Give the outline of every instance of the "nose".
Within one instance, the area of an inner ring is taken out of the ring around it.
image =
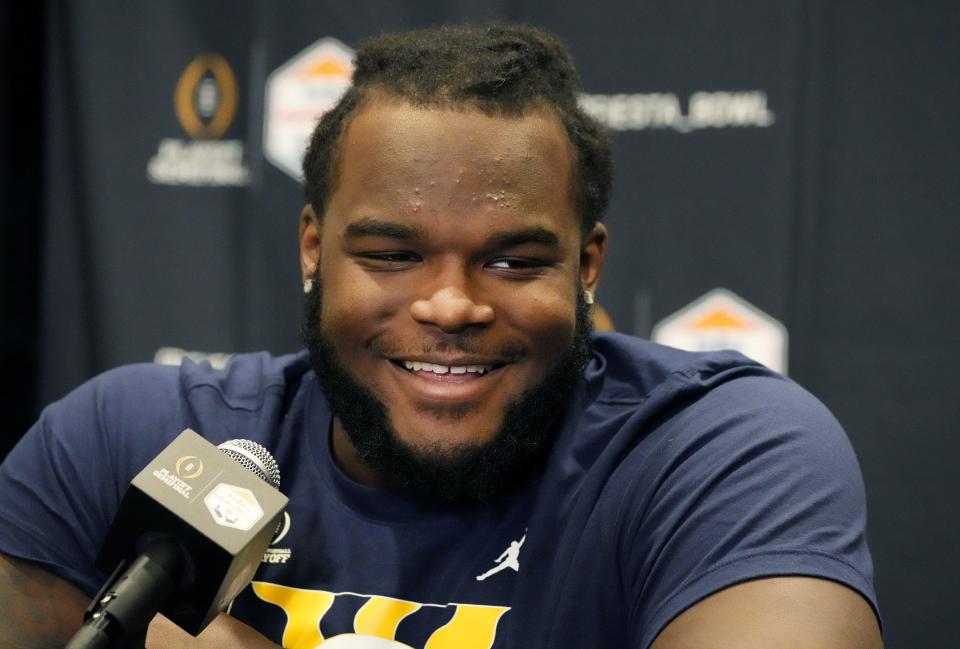
[[[437,290],[427,298],[415,300],[410,306],[411,316],[418,322],[435,326],[446,333],[454,333],[472,326],[483,326],[491,324],[494,319],[494,309],[489,305],[479,303],[460,287],[447,285]]]

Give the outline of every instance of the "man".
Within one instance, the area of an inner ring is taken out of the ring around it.
[[[864,534],[864,497],[855,459],[842,431],[823,406],[797,386],[735,353],[691,354],[612,334],[590,336],[589,308],[602,269],[608,236],[600,221],[610,189],[610,150],[602,131],[576,107],[575,71],[563,46],[541,32],[523,26],[437,29],[375,38],[359,50],[353,87],[319,123],[304,161],[308,203],[300,220],[300,256],[306,301],[303,335],[309,353],[292,357],[238,356],[222,373],[188,363],[178,369],[142,366],[107,372],[47,409],[0,471],[0,548],[7,556],[0,590],[13,611],[4,646],[59,646],[77,625],[82,609],[103,578],[91,563],[130,478],[187,425],[216,443],[237,436],[260,442],[276,455],[290,502],[287,520],[250,587],[194,642],[159,618],[148,635],[148,646],[351,647],[633,647],[640,649],[801,647],[874,648],[881,646]]]

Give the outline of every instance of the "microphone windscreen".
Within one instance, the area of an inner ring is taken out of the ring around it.
[[[278,464],[268,450],[258,443],[244,439],[234,439],[220,444],[216,447],[232,458],[242,466],[257,475],[266,482],[275,488],[279,489],[280,481],[280,474]]]

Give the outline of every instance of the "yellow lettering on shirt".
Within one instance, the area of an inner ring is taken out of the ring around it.
[[[498,621],[510,608],[469,604],[424,604],[376,595],[360,595],[353,593],[342,593],[354,597],[369,597],[354,617],[354,634],[342,634],[330,639],[332,645],[340,646],[365,637],[394,642],[397,630],[402,620],[426,606],[443,608],[454,607],[454,612],[449,621],[431,634],[423,649],[489,649],[495,640]],[[301,589],[272,583],[255,581],[251,584],[255,594],[262,600],[280,607],[288,618],[280,643],[287,649],[314,649],[326,641],[320,631],[321,620],[330,609],[338,594],[320,590]],[[389,646],[408,646],[396,643]]]
[[[358,611],[354,621],[354,629],[357,634],[373,636],[390,640],[394,639],[398,625],[407,616],[421,608],[418,603],[378,596],[372,596]]]
[[[457,604],[456,612],[450,621],[433,633],[423,649],[489,649],[492,645],[496,635],[496,629],[499,619],[510,608],[506,607],[487,606],[464,604]]]
[[[286,613],[287,621],[281,643],[286,649],[313,649],[324,641],[319,629],[319,622],[332,605],[335,598],[334,594],[325,591],[301,589],[264,582],[252,582],[253,591],[260,599],[278,606]]]

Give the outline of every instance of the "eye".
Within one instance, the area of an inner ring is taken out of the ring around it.
[[[502,274],[516,276],[522,278],[536,276],[542,274],[544,270],[553,265],[553,263],[546,260],[526,257],[500,257],[490,261],[486,264],[486,268],[491,269]]]
[[[421,261],[420,257],[414,253],[403,251],[387,251],[383,252],[373,252],[357,253],[355,256],[361,265],[373,270],[402,270],[410,267]]]

